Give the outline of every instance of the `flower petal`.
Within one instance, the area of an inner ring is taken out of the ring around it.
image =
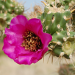
[[[12,59],[19,64],[23,64],[30,65],[30,64],[38,62],[48,50],[48,46],[47,48],[49,42],[50,42],[52,38],[50,34],[44,33],[43,30],[42,25],[40,19],[35,19],[37,18],[30,19],[29,21],[26,19],[27,18],[21,15],[18,16],[12,19],[10,25],[10,29],[6,28],[5,31],[6,37],[4,39],[4,44],[3,49],[4,53],[10,57]],[[36,51],[25,50],[25,49],[26,48],[21,46],[24,40],[23,35],[24,34],[25,36],[25,31],[27,31],[27,30],[31,31],[40,38],[43,45],[44,46],[40,49],[39,49]]]
[[[39,34],[37,33],[42,31],[43,33],[43,30],[42,25],[40,19],[32,18],[34,19],[30,19],[27,24],[27,29],[33,32],[37,35]]]
[[[6,55],[8,55],[8,57],[12,58],[10,59],[15,59],[16,58],[16,54],[14,53],[15,51],[15,46],[11,46],[9,43],[8,44],[6,40],[4,40],[4,45],[2,50],[3,50]]]
[[[22,34],[17,34],[13,32],[9,29],[6,28],[5,31],[6,36],[5,39],[6,39],[8,43],[15,45],[19,45],[22,44],[23,40],[23,38]],[[19,40],[18,41],[18,39],[19,39]]]
[[[40,50],[36,52],[31,52],[27,54],[22,54],[18,56],[15,60],[15,62],[18,62],[16,63],[21,64],[30,65],[30,64],[38,62],[38,59],[39,61],[48,50],[48,48],[43,49],[45,50]]]
[[[43,45],[43,48],[46,48],[51,40],[52,40],[52,36],[50,34],[46,33],[42,33],[44,32],[40,33],[39,32],[39,36]]]
[[[11,31],[12,31],[18,34],[22,34],[22,36],[25,32],[26,27],[22,25],[18,24],[14,25],[13,25],[10,27]]]
[[[17,16],[11,20],[10,27],[13,25],[19,24],[25,26],[28,20],[27,20],[25,16],[21,15],[19,15]]]

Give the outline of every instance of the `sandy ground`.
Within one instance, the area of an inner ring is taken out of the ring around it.
[[[4,56],[0,56],[0,75],[58,75],[57,70],[58,72],[59,65],[57,63],[53,63],[53,65],[50,60],[47,64],[48,57],[47,55],[44,59],[44,63],[43,60],[43,59],[36,63],[37,64],[27,65],[19,65],[13,61],[13,60],[9,58],[5,55]]]

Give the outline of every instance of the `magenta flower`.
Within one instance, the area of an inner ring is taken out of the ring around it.
[[[25,16],[19,15],[18,16],[12,19],[10,25],[10,29],[6,28],[5,31],[6,37],[4,39],[4,43],[3,50],[5,54],[16,62],[16,63],[21,64],[26,64],[31,65],[29,64],[35,63],[40,60],[43,56],[48,50],[48,46],[47,48],[49,42],[51,41],[52,37],[50,34],[46,33],[43,32],[42,24],[41,23],[40,19],[36,19],[36,18],[31,19],[28,21]]]

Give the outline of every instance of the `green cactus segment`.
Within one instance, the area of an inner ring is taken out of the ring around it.
[[[3,13],[7,11],[10,13],[12,13],[12,10],[14,10],[14,2],[10,2],[12,1],[8,2],[8,0],[6,1],[2,1],[1,0],[0,5],[2,4],[2,7],[1,5],[2,9],[1,9],[0,10],[2,10],[2,11]]]
[[[74,38],[75,40],[75,32],[71,32],[73,31],[69,30],[69,27],[70,23],[69,25],[69,20],[67,20],[71,18],[71,11],[67,10],[63,11],[62,13],[60,10],[60,8],[57,12],[55,9],[55,12],[51,11],[50,10],[49,5],[48,3],[45,7],[44,12],[40,17],[40,19],[42,23],[43,27],[43,31],[52,35],[52,40],[49,45],[50,46],[48,46],[50,51],[54,53],[52,54],[58,57],[58,56],[61,57],[59,56],[64,56],[65,58],[70,59],[69,57],[73,52],[75,49],[74,44],[75,46],[74,42],[75,44]],[[73,37],[73,41],[72,41],[68,39],[72,39]],[[64,8],[62,9],[64,10]],[[65,2],[66,4],[66,1]]]
[[[19,14],[23,13],[24,9],[24,7],[22,6],[18,6],[20,5],[16,6],[14,10],[15,14],[21,15]]]
[[[75,1],[73,0],[56,0],[56,1],[55,3],[55,0],[44,0],[48,3],[51,4],[51,5],[56,3],[56,4],[58,8],[59,7],[64,6],[65,9],[68,9],[69,8],[69,4],[72,3],[70,2],[75,3],[71,1]]]
[[[12,0],[7,0],[5,1],[1,0],[0,3],[0,12],[1,10],[3,14],[4,13],[7,12],[11,14],[14,13],[18,15],[24,12],[24,6],[19,3]]]
[[[69,55],[72,54],[75,49],[75,32],[69,32],[69,33],[66,31],[62,31],[60,32],[54,33],[52,36],[51,46],[52,44],[54,46],[53,51],[54,55],[59,56],[60,56],[61,52],[64,52],[64,55],[63,56],[67,58],[69,58]],[[69,34],[69,35],[68,36],[68,34]]]
[[[6,25],[9,25],[11,20],[13,17],[14,16],[8,13],[7,14],[1,13],[0,16],[0,22],[1,30],[6,29],[4,28],[8,26]]]
[[[4,34],[3,33],[6,27],[9,28],[10,23],[13,17],[17,16],[18,15],[23,15],[24,13],[24,6],[21,4],[13,0],[0,0],[0,33],[1,39],[0,40],[4,40],[2,39],[4,36]]]
[[[66,31],[63,31],[55,33],[52,35],[52,41],[58,42],[59,41],[61,43],[63,43],[64,39],[63,41],[63,37],[67,37],[67,32]]]
[[[64,8],[67,9],[69,8],[69,2],[70,4],[71,0],[63,0],[65,1],[60,0],[61,4],[66,7]]]
[[[67,31],[60,31],[62,32],[57,32],[52,35],[52,41],[58,42],[58,41],[62,43],[69,38],[74,38],[75,34],[75,32],[70,32],[68,33]],[[68,35],[69,34],[69,37]]]
[[[43,13],[40,18],[41,22],[42,20],[42,23],[45,18],[47,14],[48,13]]]
[[[69,8],[69,4],[73,1],[75,0],[66,0],[62,1],[64,0],[59,0],[60,2],[59,1],[60,5],[61,5],[65,7],[65,9],[68,9]]]
[[[43,13],[41,16],[41,18],[40,18],[43,23],[41,24],[43,24],[43,28],[44,32],[46,32],[52,35],[57,31],[61,31],[61,29],[66,30],[66,23],[67,23],[69,22],[65,20],[65,18],[69,18],[71,16],[71,12],[69,11],[65,11],[64,13],[60,13],[56,12],[58,13],[53,13],[47,14]],[[44,21],[43,22],[43,20],[44,20]]]
[[[53,50],[53,52],[54,56],[58,56],[57,57],[61,56],[61,53],[63,53],[62,46],[58,46],[58,44]],[[70,59],[69,56],[70,55],[64,54],[63,56],[68,59]]]
[[[56,46],[53,51],[54,55],[59,56],[61,52],[63,52],[61,48],[61,46]]]
[[[48,13],[49,11],[48,7],[46,6],[45,5],[44,12],[44,13]]]
[[[6,21],[10,22],[13,17],[13,15],[8,13],[7,14],[1,13],[0,15],[0,19],[1,18]],[[8,26],[8,23],[7,24]]]
[[[47,14],[45,18],[45,20],[43,24],[43,28],[45,32],[50,33],[50,28],[51,28],[50,24],[52,24],[52,21],[53,13],[49,14]]]
[[[23,14],[24,11],[24,6],[21,4],[12,0],[7,0],[5,1],[5,0],[0,0],[0,19],[1,21],[0,21],[0,25],[2,29],[4,29],[4,26],[6,26],[9,25],[12,18],[15,17],[17,15]],[[4,23],[1,23],[4,22]],[[2,27],[3,26],[3,28]],[[3,24],[4,24],[4,25]],[[6,25],[5,25],[6,24]]]

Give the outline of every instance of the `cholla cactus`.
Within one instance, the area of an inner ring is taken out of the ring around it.
[[[23,5],[19,3],[14,1],[15,0],[0,0],[0,18],[4,20],[5,22],[6,20],[6,24],[9,25],[12,18],[17,15],[22,14],[23,14],[24,10],[24,6]]]
[[[59,72],[58,70],[59,75],[75,75],[75,69],[73,65],[71,64],[62,64],[64,65],[60,65]]]
[[[8,13],[12,14],[13,13],[18,15],[23,13],[24,11],[24,6],[21,4],[12,0],[0,0],[0,11],[3,13],[7,12]]]
[[[4,29],[6,28],[4,27],[9,27],[10,22],[12,18],[16,16],[24,13],[24,6],[21,4],[13,0],[0,0],[0,36],[2,37]]]
[[[64,10],[64,6],[62,4],[60,8],[59,6],[58,8],[56,0],[54,1],[55,5],[55,7],[53,4],[53,6],[49,4],[42,1],[43,2],[45,6],[44,11],[41,15],[42,16],[38,16],[38,18],[40,18],[43,25],[43,28],[44,32],[48,33],[52,35],[52,41],[50,42],[48,47],[49,49],[48,53],[50,53],[54,56],[60,57],[64,57],[68,59],[71,59],[72,57],[73,52],[74,54],[75,48],[75,34],[73,26],[74,28],[74,26],[72,22],[74,21],[71,22],[71,18],[73,18],[72,12],[73,14],[74,10],[70,10],[69,8],[65,9]],[[67,0],[69,1],[67,5],[69,5],[70,1],[71,0]],[[66,1],[64,0],[65,4],[66,6]],[[60,4],[61,2],[61,0],[60,0]]]
[[[74,0],[45,0],[46,2],[51,4],[52,5],[56,3],[57,7],[65,6],[64,7],[64,9],[66,9],[70,8],[75,5],[75,4]]]

